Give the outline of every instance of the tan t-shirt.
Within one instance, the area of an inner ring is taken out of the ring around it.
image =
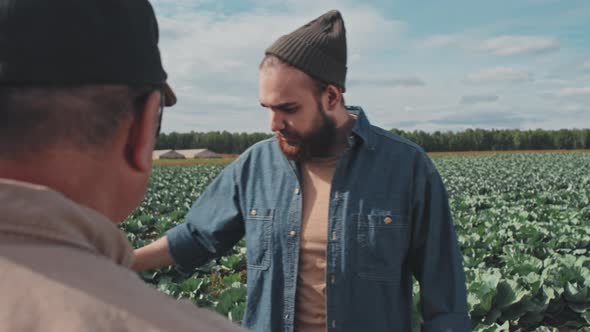
[[[129,269],[133,260],[133,251],[124,234],[104,216],[95,211],[75,203],[59,193],[45,187],[0,178],[0,331],[46,331],[50,332],[89,331],[241,331],[237,326],[216,313],[177,301],[142,282],[134,272]]]
[[[338,130],[344,140],[338,143],[334,153],[334,157],[310,160],[302,164],[303,204],[298,276],[296,294],[295,331],[300,332],[326,332],[326,256],[328,233],[328,225],[331,185],[337,163],[342,154],[346,150],[348,142],[347,138],[358,118],[351,114],[349,120]]]
[[[325,290],[326,286],[325,279],[328,219],[331,184],[338,158],[319,159],[302,164],[303,209],[298,278],[296,294],[296,309],[295,322],[297,331],[313,332],[326,330],[325,322],[326,318],[325,309]]]

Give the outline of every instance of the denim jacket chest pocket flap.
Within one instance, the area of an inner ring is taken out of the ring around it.
[[[376,214],[357,214],[352,217],[356,220],[356,234],[358,278],[377,282],[392,283],[398,283],[401,275],[402,266],[408,250],[411,235],[408,215],[401,214],[380,213]]]
[[[273,209],[253,207],[247,211],[247,215],[245,219],[246,231],[247,252],[246,253],[248,268],[260,270],[266,270],[270,267],[272,252],[272,232],[275,210]]]

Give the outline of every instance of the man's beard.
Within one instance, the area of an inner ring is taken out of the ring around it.
[[[337,139],[337,131],[334,121],[328,117],[320,102],[318,102],[318,109],[320,125],[311,132],[301,136],[296,133],[290,132],[285,128],[279,135],[296,142],[291,144],[277,136],[280,148],[287,158],[296,161],[306,161],[315,158],[329,157]]]

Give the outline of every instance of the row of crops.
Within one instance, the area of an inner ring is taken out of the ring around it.
[[[469,295],[468,299],[474,330],[481,331],[590,331],[590,153],[556,153],[454,156],[433,157],[447,186],[464,261]],[[161,236],[166,230],[181,222],[192,203],[224,166],[194,166],[190,167],[164,167],[155,169],[149,191],[144,201],[123,226],[134,246],[142,246]],[[245,249],[242,241],[231,254],[200,268],[192,277],[182,280],[172,268],[143,273],[143,279],[173,297],[189,299],[200,306],[213,308],[235,322],[241,319],[245,305]],[[415,327],[420,323],[420,315],[415,315]],[[414,293],[420,292],[416,285]]]

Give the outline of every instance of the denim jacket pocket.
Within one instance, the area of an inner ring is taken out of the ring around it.
[[[248,268],[258,270],[266,270],[270,267],[272,251],[271,253],[272,239],[272,227],[274,216],[274,209],[266,209],[253,207],[249,210],[246,219],[245,217],[246,232],[247,252],[246,250],[247,266]]]
[[[408,249],[410,234],[409,220],[407,216],[398,214],[383,214],[357,215],[353,216],[357,223],[357,247],[358,277],[362,279],[386,283],[398,283],[401,276],[402,265]]]

